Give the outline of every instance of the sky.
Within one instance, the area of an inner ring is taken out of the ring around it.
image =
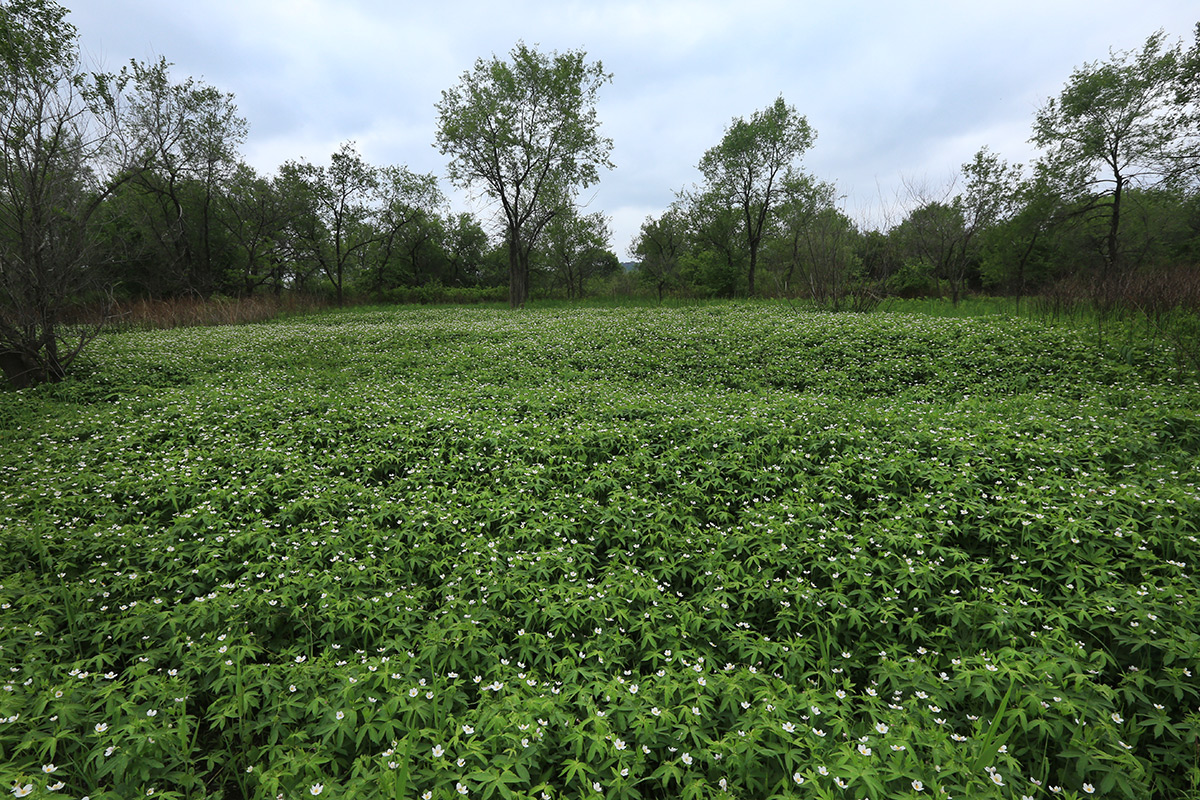
[[[435,174],[456,209],[491,217],[495,205],[450,186],[445,174],[447,159],[435,148],[436,104],[480,58],[507,57],[518,40],[546,52],[582,49],[614,77],[600,90],[597,108],[602,134],[612,139],[614,168],[578,197],[586,213],[601,211],[610,219],[613,249],[623,260],[645,217],[661,215],[679,192],[701,181],[696,165],[736,118],[747,118],[781,96],[808,120],[818,137],[800,164],[808,173],[836,185],[846,212],[867,227],[884,228],[899,221],[911,186],[932,193],[943,192],[963,165],[983,146],[1012,163],[1029,163],[1038,153],[1028,142],[1036,110],[1061,91],[1074,69],[1143,45],[1149,35],[1162,28],[1170,40],[1191,44],[1200,13],[1193,0],[974,0],[889,2],[774,0],[508,0],[191,0],[61,0],[79,33],[85,60],[112,71],[131,61],[169,60],[176,81],[190,77],[233,94],[250,132],[242,150],[246,162],[268,176],[289,159],[325,164],[343,142],[354,140],[366,162]]]

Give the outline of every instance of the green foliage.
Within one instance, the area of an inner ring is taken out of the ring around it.
[[[740,232],[749,255],[747,279],[748,294],[754,295],[758,251],[774,206],[783,193],[785,179],[791,175],[797,162],[816,140],[816,133],[794,107],[787,105],[781,95],[769,108],[754,112],[749,121],[736,117],[727,129],[720,143],[707,151],[698,164],[710,191],[719,196],[740,218]]]
[[[610,168],[611,140],[600,135],[595,106],[598,89],[611,79],[600,62],[587,63],[584,50],[544,54],[519,42],[510,53],[510,61],[479,59],[454,88],[444,91],[438,105],[436,144],[442,154],[451,156],[447,170],[451,181],[464,189],[481,183],[501,208],[510,258],[510,303],[515,307],[524,304],[529,294],[529,255],[545,225],[572,203],[576,190],[598,182],[600,168]]]
[[[1148,341],[1134,365],[1103,360],[1073,331],[1013,319],[797,314],[782,306],[710,304],[679,308],[500,310],[481,308],[358,309],[252,326],[128,332],[102,338],[89,353],[92,375],[0,398],[0,677],[0,783],[94,798],[337,796],[364,797],[838,797],[1045,797],[1057,786],[1068,796],[1167,798],[1196,793],[1198,614],[1200,387],[1173,383],[1170,348]]]

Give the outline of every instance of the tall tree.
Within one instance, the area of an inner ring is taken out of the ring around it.
[[[237,260],[227,266],[222,278],[223,289],[244,296],[252,294],[257,287],[275,278],[276,291],[283,289],[278,271],[277,244],[284,229],[289,210],[276,187],[270,179],[258,175],[253,168],[243,163],[239,163],[219,195],[217,219],[230,238],[237,246]]]
[[[134,155],[140,155],[140,148],[129,149],[116,135],[119,97],[105,77],[85,76],[80,64],[76,30],[66,19],[67,10],[51,0],[14,0],[0,5],[0,364],[10,384],[19,386],[61,379],[70,364],[94,334],[95,328],[64,327],[66,311],[97,283],[88,226],[106,197],[143,167]]]
[[[281,176],[288,193],[299,201],[302,211],[292,225],[297,250],[326,276],[333,288],[338,306],[344,303],[346,276],[354,264],[361,260],[362,252],[379,240],[380,234],[372,218],[379,178],[378,170],[365,162],[352,142],[346,142],[333,154],[328,168],[305,162],[289,162],[281,168]]]
[[[473,286],[478,285],[483,276],[482,272],[485,255],[489,247],[489,243],[486,231],[473,215],[465,213],[448,216],[442,227],[444,231],[443,247],[450,270],[448,278],[451,285],[462,285]]]
[[[672,207],[686,223],[687,245],[681,252],[680,277],[707,294],[719,297],[733,297],[737,291],[746,260],[745,237],[741,235],[739,210],[730,204],[726,195],[716,189],[710,187],[699,190],[681,192]]]
[[[394,254],[402,252],[406,255],[408,280],[415,285],[420,282],[420,267],[418,254],[422,247],[432,240],[443,238],[439,213],[446,200],[433,174],[417,174],[402,166],[388,166],[379,171],[378,195],[379,207],[376,216],[376,225],[380,239],[372,268],[374,272],[371,288],[377,292],[389,288],[386,275]]]
[[[529,288],[529,255],[545,225],[561,207],[573,201],[575,191],[599,181],[599,169],[612,167],[609,157],[613,142],[600,135],[595,103],[599,88],[612,79],[599,62],[587,63],[584,50],[544,54],[519,42],[510,53],[510,61],[477,59],[473,69],[463,74],[458,85],[441,93],[436,143],[442,155],[449,155],[448,175],[454,184],[467,189],[480,184],[500,204],[509,256],[510,306],[519,307],[527,300]]]
[[[1194,178],[1200,163],[1196,158],[1197,137],[1200,132],[1193,59],[1183,53],[1180,45],[1168,46],[1162,30],[1151,35],[1140,50],[1112,52],[1108,61],[1087,64],[1074,72],[1059,96],[1051,99],[1037,112],[1032,141],[1046,150],[1046,163],[1059,174],[1066,187],[1105,215],[1108,227],[1103,242],[1103,280],[1116,274],[1120,263],[1120,230],[1125,190],[1133,186],[1147,187]]]
[[[908,184],[908,192],[916,206],[896,230],[897,236],[910,256],[929,269],[934,279],[946,281],[955,305],[978,274],[980,239],[984,233],[1010,217],[1017,209],[1022,193],[1022,166],[1009,164],[984,147],[968,162],[962,165],[963,191],[954,193],[959,181],[951,181],[942,191],[934,192],[921,185]]]
[[[131,62],[116,79],[133,85],[122,123],[126,131],[137,139],[153,158],[154,168],[141,173],[135,184],[142,194],[141,202],[127,205],[138,218],[133,222],[146,230],[141,239],[154,249],[150,256],[160,269],[172,274],[158,276],[153,284],[171,291],[208,295],[219,289],[234,255],[218,241],[223,231],[218,219],[221,194],[226,190],[239,166],[239,150],[249,130],[246,120],[238,114],[233,95],[190,78],[175,83],[170,76],[171,64],[162,58],[153,63]]]
[[[755,278],[759,249],[772,207],[780,195],[782,179],[814,142],[816,135],[805,118],[779,96],[772,106],[754,113],[749,121],[739,118],[734,119],[719,144],[706,152],[698,165],[709,185],[726,196],[741,212],[749,259],[747,293],[755,294]]]

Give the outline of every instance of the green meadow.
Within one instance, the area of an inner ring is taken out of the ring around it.
[[[1200,790],[1200,387],[1162,342],[1138,340],[1110,353],[1086,331],[997,315],[960,319],[901,313],[823,315],[771,304],[713,304],[673,308],[361,308],[251,325],[110,333],[93,343],[76,375],[59,384],[0,394],[0,782],[17,797],[122,798],[780,798],[1198,798]]]

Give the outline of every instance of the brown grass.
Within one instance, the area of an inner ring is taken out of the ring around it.
[[[196,326],[234,325],[265,321],[281,316],[289,316],[314,312],[331,307],[331,303],[323,298],[302,295],[286,294],[279,297],[264,295],[242,298],[224,298],[208,299],[189,297],[156,300],[140,299],[113,303],[106,311],[106,325],[124,329],[163,329]]]

